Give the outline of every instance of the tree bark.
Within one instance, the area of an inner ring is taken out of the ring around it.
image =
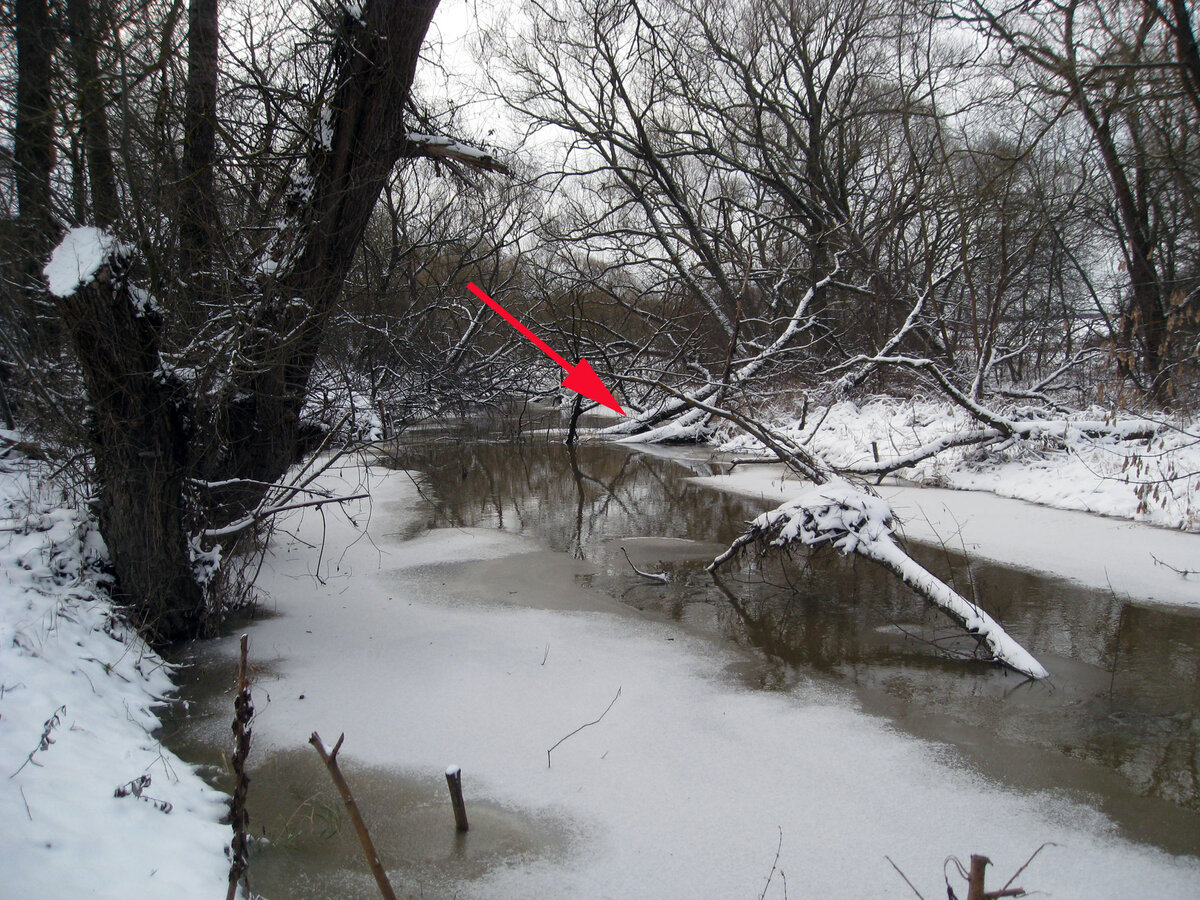
[[[107,229],[120,218],[120,205],[108,126],[107,99],[101,80],[97,51],[98,43],[94,28],[89,0],[67,0],[72,65],[75,71],[77,97],[88,179],[91,187],[92,215],[96,225]]]
[[[193,574],[188,545],[188,455],[190,423],[183,390],[163,372],[159,355],[159,315],[136,301],[121,272],[129,260],[119,249],[90,283],[57,303],[79,359],[91,407],[90,433],[98,492],[98,519],[117,578],[117,597],[130,609],[132,621],[151,642],[159,643],[203,633],[209,624],[203,591]]]
[[[54,136],[54,106],[51,92],[52,78],[53,35],[46,0],[15,0],[15,11],[17,62],[17,90],[14,138],[14,160],[22,254],[31,260],[44,259],[55,238],[50,177],[55,163]]]
[[[191,0],[189,7],[188,50],[188,70],[185,105],[184,148],[180,186],[180,230],[182,277],[190,283],[193,298],[200,303],[211,302],[215,294],[214,237],[219,232],[218,209],[215,200],[214,162],[215,158],[218,74],[218,0]]]

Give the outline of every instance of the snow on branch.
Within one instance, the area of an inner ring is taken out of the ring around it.
[[[118,241],[111,233],[99,228],[88,226],[70,229],[54,250],[43,272],[48,284],[50,293],[59,298],[65,298],[91,283],[105,265],[117,270],[123,269],[134,254],[133,248]]]
[[[419,157],[460,163],[481,170],[511,174],[508,167],[496,161],[493,155],[481,149],[445,136],[437,136],[412,132],[407,134],[404,155],[413,158]]]
[[[836,256],[830,272],[810,286],[797,301],[791,314],[784,321],[784,326],[768,346],[762,347],[718,380],[711,380],[686,395],[672,389],[661,381],[649,382],[629,376],[621,376],[622,380],[649,384],[672,395],[671,399],[640,416],[630,416],[600,433],[607,436],[626,435],[621,442],[645,444],[696,440],[706,435],[708,415],[728,415],[723,412],[715,412],[707,401],[718,402],[729,389],[749,382],[767,365],[785,353],[797,335],[807,330],[813,321],[808,310],[819,293],[832,282],[840,270],[840,256]],[[678,417],[662,425],[658,424],[678,413]]]
[[[840,478],[834,478],[752,521],[749,530],[707,567],[712,573],[748,545],[757,542],[780,548],[796,543],[812,547],[830,543],[844,554],[856,553],[882,566],[938,607],[976,639],[989,658],[1031,678],[1048,678],[1048,671],[980,607],[964,598],[913,560],[892,538],[893,515],[889,505],[883,500],[862,491]]]
[[[320,506],[332,503],[342,503],[369,498],[369,493],[359,493],[351,495],[336,496],[280,505],[263,507],[237,521],[220,528],[204,529],[202,536],[209,539],[227,537],[241,532],[279,513],[303,508]]]
[[[876,462],[838,466],[837,471],[847,475],[867,476],[884,475],[913,466],[950,448],[987,444],[1004,440],[1048,440],[1057,442],[1067,449],[1083,435],[1091,439],[1119,441],[1145,440],[1156,434],[1158,430],[1155,424],[1141,420],[1131,420],[1111,423],[1100,420],[1070,419],[1031,419],[1007,419],[1008,433],[990,427],[953,431],[899,455]]]

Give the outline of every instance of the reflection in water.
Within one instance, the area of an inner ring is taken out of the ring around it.
[[[916,559],[969,597],[974,595],[1055,674],[1050,684],[1026,682],[994,666],[954,658],[975,645],[893,578],[865,561],[825,552],[749,561],[719,585],[704,571],[713,542],[729,543],[765,505],[698,487],[685,479],[719,470],[721,464],[694,460],[665,460],[617,446],[590,444],[569,448],[543,436],[515,443],[462,432],[404,446],[395,464],[425,473],[430,496],[436,499],[430,525],[485,526],[530,534],[601,569],[592,584],[651,614],[669,618],[763,652],[768,660],[747,679],[768,689],[792,683],[791,671],[814,672],[852,688],[865,708],[888,715],[913,733],[953,742],[979,766],[1025,787],[1078,789],[1090,793],[1130,833],[1175,851],[1200,852],[1200,723],[1200,615],[1179,609],[1140,606],[1068,582],[975,560],[942,548],[910,547]],[[627,546],[634,560],[671,573],[671,585],[649,584],[633,574],[619,551]],[[711,543],[696,554],[663,553],[663,537]]]

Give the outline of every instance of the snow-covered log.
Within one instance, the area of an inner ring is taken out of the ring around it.
[[[408,157],[420,157],[449,162],[460,163],[478,170],[510,174],[508,167],[499,162],[487,151],[461,141],[445,136],[409,132],[406,136],[403,154]]]
[[[975,638],[990,659],[1032,678],[1048,678],[1048,671],[979,606],[963,597],[908,556],[892,537],[893,516],[889,505],[880,498],[865,493],[844,480],[836,478],[811,489],[799,497],[753,520],[748,531],[710,564],[709,571],[713,572],[749,544],[758,542],[781,548],[797,542],[811,547],[830,543],[844,554],[856,553],[880,565],[900,578],[921,595],[937,606]]]

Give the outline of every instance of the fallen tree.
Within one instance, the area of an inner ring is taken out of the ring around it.
[[[829,543],[845,554],[855,553],[885,568],[938,608],[979,642],[980,656],[1034,679],[1047,678],[1048,671],[986,612],[915,562],[892,538],[895,517],[886,502],[849,482],[825,460],[793,439],[735,411],[709,404],[664,387],[675,399],[683,402],[699,415],[725,419],[753,436],[794,472],[814,485],[800,496],[751,521],[749,529],[709,565],[708,571],[715,575],[722,566],[754,544],[780,549],[796,543],[815,548]]]
[[[1049,672],[984,610],[958,593],[912,559],[892,538],[894,517],[888,503],[835,477],[752,521],[748,530],[709,565],[709,572],[714,573],[753,543],[779,549],[798,543],[810,547],[832,545],[844,554],[855,553],[883,567],[941,610],[978,641],[981,658],[1003,665],[1031,678],[1048,678]]]

